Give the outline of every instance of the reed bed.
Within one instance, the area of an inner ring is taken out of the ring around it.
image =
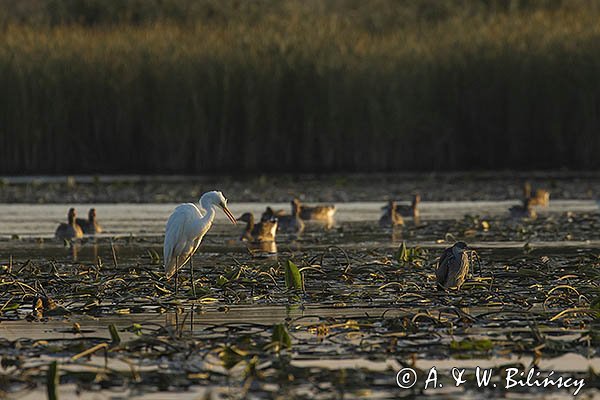
[[[373,171],[524,168],[599,168],[600,112],[600,44],[600,1],[550,2],[490,2],[485,6],[460,2],[412,2],[377,1],[366,6],[356,2],[339,0],[331,3],[263,1],[234,7],[232,3],[205,2],[191,16],[152,18],[136,22],[109,19],[109,23],[73,23],[67,19],[18,22],[5,17],[0,42],[0,155],[0,173],[62,173],[127,172],[152,173]]]

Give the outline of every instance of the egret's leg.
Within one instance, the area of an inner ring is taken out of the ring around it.
[[[189,262],[190,270],[190,276],[192,288],[192,293],[195,299],[196,295],[196,292],[194,278],[193,267],[192,258],[194,258],[190,256]]]
[[[175,295],[179,294],[178,293],[178,257],[176,257],[175,270]]]

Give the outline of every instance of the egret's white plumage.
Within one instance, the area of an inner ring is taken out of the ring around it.
[[[187,203],[177,206],[169,218],[165,229],[164,252],[164,266],[167,279],[171,278],[179,268],[187,263],[198,248],[204,236],[211,227],[215,216],[215,207],[220,207],[233,223],[237,222],[227,207],[227,201],[221,192],[215,191],[204,193],[199,201],[199,205],[192,203]]]

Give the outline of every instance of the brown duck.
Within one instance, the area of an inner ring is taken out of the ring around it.
[[[515,205],[509,208],[509,212],[512,218],[527,219],[533,219],[537,218],[537,214],[535,210],[532,205],[532,198],[525,198],[522,205]]]
[[[302,204],[299,199],[296,198],[292,200],[292,208],[296,207],[299,211],[299,215],[301,219],[306,220],[312,220],[330,222],[333,218],[336,211],[335,205],[327,205],[307,206]]]
[[[245,213],[237,219],[246,222],[246,227],[240,239],[241,241],[258,242],[264,242],[275,241],[278,222],[276,218],[270,220],[257,223],[254,222],[254,217],[252,213]]]
[[[96,212],[95,208],[91,208],[88,213],[88,219],[76,218],[76,222],[81,228],[84,234],[96,234],[102,232],[102,228],[98,223],[96,217]]]
[[[261,218],[261,222],[269,221],[276,218],[278,223],[277,227],[278,231],[300,234],[304,231],[305,225],[299,214],[299,209],[293,201],[291,202],[292,208],[292,215],[286,215],[282,210],[274,211],[271,207],[267,207]]]
[[[523,191],[524,199],[529,199],[532,206],[540,206],[545,207],[549,206],[550,194],[548,190],[538,188],[534,191],[531,185],[527,180],[524,184]]]
[[[419,205],[420,205],[421,198],[419,194],[414,194],[410,205],[396,205],[396,212],[404,217],[412,217],[416,219],[420,217]]]
[[[395,201],[391,200],[388,203],[387,207],[384,207],[384,213],[381,217],[379,221],[380,226],[385,227],[391,227],[403,225],[404,221],[401,215],[397,211],[397,205]]]
[[[269,206],[268,205],[262,215],[261,221],[264,221],[269,220],[274,217],[276,218],[280,218],[281,217],[286,216],[286,212],[282,209],[278,210],[274,210]]]
[[[83,232],[80,226],[76,222],[76,212],[74,208],[70,208],[67,215],[68,223],[61,223],[57,228],[55,232],[55,237],[60,239],[67,240],[83,237]]]

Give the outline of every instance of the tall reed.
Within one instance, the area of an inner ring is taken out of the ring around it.
[[[341,0],[304,4],[297,1],[257,2],[242,12],[227,3],[210,16],[182,21],[171,18],[151,18],[148,23],[73,24],[17,23],[8,17],[0,41],[0,173],[85,173],[89,172],[192,173],[256,171],[366,171],[525,168],[600,168],[600,30],[598,1],[570,2],[563,6],[525,7],[529,2],[491,2],[502,9],[459,7],[463,2],[415,2],[374,1],[366,11],[363,1]],[[511,3],[522,7],[511,12]]]

